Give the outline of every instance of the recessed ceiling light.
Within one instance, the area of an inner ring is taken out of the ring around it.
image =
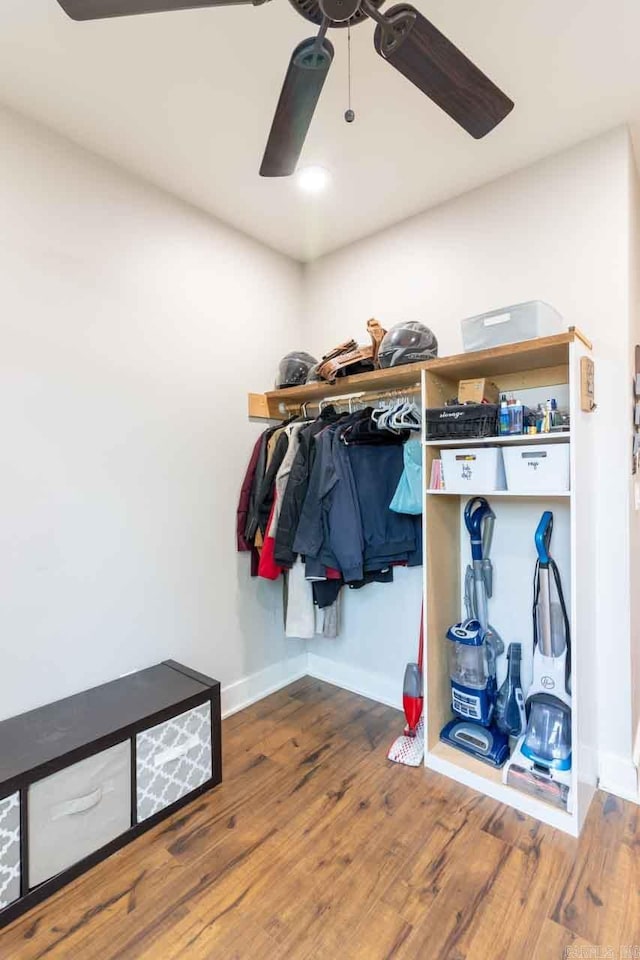
[[[299,170],[296,177],[299,188],[303,191],[309,193],[320,193],[326,188],[330,181],[330,174],[326,169],[320,166],[314,165],[303,168]]]

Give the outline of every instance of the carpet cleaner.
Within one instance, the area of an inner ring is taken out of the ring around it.
[[[526,699],[527,730],[519,739],[503,774],[503,782],[571,813],[572,807],[571,778],[571,694],[570,690],[571,656],[570,626],[559,571],[549,552],[553,523],[553,513],[544,511],[535,534],[537,557],[534,578],[533,603],[533,680]],[[552,586],[550,574],[553,575],[558,602],[551,602]]]
[[[496,664],[497,658],[504,650],[504,644],[496,631],[488,622],[488,599],[492,593],[493,570],[489,556],[495,520],[495,516],[487,500],[481,496],[469,500],[465,508],[465,524],[470,535],[472,562],[465,575],[465,602],[467,619],[452,626],[448,631],[451,693],[451,708],[456,717],[444,726],[439,736],[442,741],[495,767],[502,767],[509,755],[508,736],[495,725],[493,718],[497,695]]]
[[[397,738],[391,746],[387,755],[390,760],[407,765],[417,767],[422,763],[424,752],[423,687],[423,619],[421,615],[418,657],[417,663],[413,662],[407,664],[405,671],[403,689],[403,706],[407,723],[403,735]]]

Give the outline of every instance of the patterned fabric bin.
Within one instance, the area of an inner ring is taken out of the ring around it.
[[[21,877],[20,868],[20,811],[19,792],[0,800],[0,910],[19,898]]]
[[[139,823],[155,814],[194,790],[212,777],[211,710],[210,700],[205,703],[137,735],[136,743],[137,791],[137,817]]]

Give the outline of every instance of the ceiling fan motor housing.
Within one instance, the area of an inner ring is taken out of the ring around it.
[[[321,25],[325,16],[330,20],[329,27],[338,27],[353,26],[366,20],[367,16],[361,9],[361,0],[289,0],[294,9],[303,17],[317,26]],[[375,7],[381,6],[383,0],[370,0]]]

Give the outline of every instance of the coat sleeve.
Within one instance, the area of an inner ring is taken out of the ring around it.
[[[263,438],[262,434],[255,443],[242,485],[237,508],[236,523],[236,529],[237,551],[246,552],[252,550],[252,543],[246,536],[247,522],[253,485]]]
[[[261,485],[258,494],[256,506],[258,525],[264,536],[266,531],[274,501],[275,483],[276,476],[285,456],[289,442],[287,434],[283,431],[277,440],[273,454],[267,468]]]
[[[293,566],[297,555],[294,551],[293,547],[309,482],[309,457],[311,446],[314,442],[310,436],[303,431],[300,437],[300,445],[293,461],[287,484],[283,496],[275,539],[275,558],[278,563],[284,566]]]
[[[363,575],[364,541],[361,514],[347,447],[339,440],[339,431],[332,439],[332,459],[337,479],[334,495],[329,507],[328,524],[330,543],[330,548],[336,559],[345,582],[361,580]]]
[[[307,489],[293,546],[294,553],[316,557],[320,554],[324,539],[323,513],[325,509],[325,499],[330,496],[337,481],[331,455],[331,434],[327,431],[316,438],[316,453]]]
[[[262,435],[260,440],[256,465],[250,489],[245,528],[244,533],[244,539],[249,543],[253,544],[258,526],[257,500],[265,469],[267,442],[272,430],[267,430]]]

